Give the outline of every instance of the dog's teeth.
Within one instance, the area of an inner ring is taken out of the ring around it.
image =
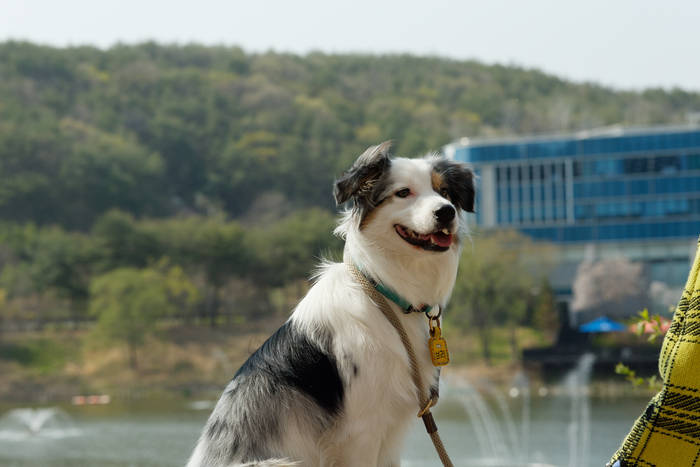
[[[443,233],[447,235],[451,234],[449,233],[451,232],[447,229],[443,229],[442,232]]]
[[[432,244],[436,244],[435,240],[433,236],[432,237],[431,235],[430,240]]]

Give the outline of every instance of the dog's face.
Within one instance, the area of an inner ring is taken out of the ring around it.
[[[458,248],[459,211],[473,212],[475,191],[472,172],[466,165],[434,156],[418,159],[390,158],[388,154],[390,143],[386,142],[378,146],[371,147],[335,182],[334,195],[338,205],[352,200],[353,206],[350,216],[364,236],[374,241],[380,241],[383,248],[398,249],[407,248],[431,252],[446,252],[452,247]]]

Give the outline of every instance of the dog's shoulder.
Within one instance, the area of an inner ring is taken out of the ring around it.
[[[318,329],[312,334],[298,327],[295,323],[288,321],[269,338],[240,368],[234,379],[251,377],[259,383],[257,375],[264,373],[267,382],[277,387],[284,386],[291,386],[313,398],[320,406],[330,413],[337,413],[342,405],[343,391],[343,384],[335,356],[332,351],[333,341],[333,334],[325,329]]]
[[[350,275],[346,265],[342,263],[333,263],[327,262],[320,265],[314,277],[314,284],[297,306],[292,315],[292,319],[302,325],[306,323],[325,323],[330,324],[334,317],[345,312],[353,313],[366,306],[366,296],[361,288]]]

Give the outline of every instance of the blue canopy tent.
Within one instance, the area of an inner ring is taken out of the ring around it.
[[[582,325],[578,327],[579,332],[587,333],[604,332],[616,332],[627,331],[628,327],[621,323],[614,321],[609,318],[605,317],[600,317]]]

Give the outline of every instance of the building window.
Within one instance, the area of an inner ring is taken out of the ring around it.
[[[625,174],[629,174],[646,173],[648,169],[648,158],[644,157],[635,157],[633,158],[627,158],[622,160],[623,167],[623,171]]]
[[[628,183],[630,183],[630,191],[631,195],[643,195],[649,193],[649,180],[645,179],[641,180],[632,180]]]
[[[659,156],[654,158],[654,171],[657,173],[668,174],[672,174],[677,172],[681,170],[681,161],[680,156]]]

